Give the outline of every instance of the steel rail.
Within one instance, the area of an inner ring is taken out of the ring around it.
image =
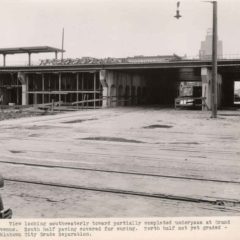
[[[198,198],[173,195],[167,194],[158,194],[142,192],[134,191],[122,190],[118,189],[104,188],[89,187],[74,185],[53,183],[49,182],[42,182],[26,180],[22,179],[12,178],[5,178],[4,181],[31,184],[41,185],[43,186],[56,187],[72,189],[90,191],[108,193],[115,194],[119,194],[135,196],[144,197],[163,199],[176,201],[180,201],[196,203],[205,203],[222,207],[231,204],[235,206],[239,204],[240,204],[240,201],[234,200],[218,199],[214,200]]]
[[[240,184],[240,181],[230,181],[226,180],[210,179],[201,178],[193,177],[176,176],[170,175],[154,174],[150,173],[146,173],[127,171],[121,171],[105,169],[100,169],[90,168],[67,166],[42,164],[26,163],[20,162],[4,161],[0,160],[0,163],[7,164],[18,165],[22,165],[35,167],[52,168],[68,169],[70,170],[89,171],[96,172],[111,173],[129,175],[143,176],[152,177],[165,178],[176,179],[189,180],[198,181],[223,183],[236,184]]]

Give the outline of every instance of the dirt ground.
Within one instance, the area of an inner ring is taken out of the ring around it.
[[[1,192],[6,207],[12,207],[15,217],[118,217],[185,216],[203,216],[240,215],[240,194],[239,190],[240,178],[240,129],[239,125],[240,111],[219,111],[218,119],[211,119],[209,112],[137,107],[133,108],[123,108],[88,110],[60,114],[52,116],[41,116],[7,120],[0,122],[0,170],[6,180],[4,188]]]
[[[48,112],[34,109],[35,108],[30,108],[28,109],[0,109],[0,121],[11,119],[14,119],[27,117],[40,116],[51,115],[56,114],[49,111]]]

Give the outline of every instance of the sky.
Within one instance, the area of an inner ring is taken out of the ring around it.
[[[1,7],[0,22],[1,35],[0,42],[0,48],[11,47],[34,46],[49,46],[61,48],[61,37],[63,27],[65,32],[64,45],[65,52],[64,58],[79,58],[84,56],[88,56],[101,58],[108,57],[124,57],[138,55],[147,55],[145,56],[172,54],[192,56],[197,56],[200,47],[200,43],[205,37],[208,28],[212,27],[212,4],[208,2],[197,0],[184,0],[180,1],[180,13],[183,17],[178,20],[173,17],[176,13],[176,5],[177,1],[173,0],[0,0]],[[240,30],[239,26],[240,18],[240,0],[218,0],[218,33],[219,39],[223,41],[223,51],[224,55],[240,54]],[[18,60],[22,58],[27,60],[27,56],[17,55],[7,56],[7,61]],[[33,59],[48,57],[50,54],[44,55],[33,56]],[[54,57],[53,53],[49,57]]]

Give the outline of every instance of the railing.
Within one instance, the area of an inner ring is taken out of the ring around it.
[[[100,65],[115,64],[119,65],[124,64],[141,64],[162,63],[167,63],[181,61],[202,61],[206,60],[211,61],[212,58],[211,55],[207,55],[199,57],[199,55],[195,55],[191,56],[187,56],[181,57],[181,59],[175,58],[168,58],[165,59],[157,58],[157,55],[156,58],[136,59],[131,58],[131,61],[126,58],[118,59],[119,58],[107,60],[109,59],[97,59],[88,61],[80,59],[66,59],[62,60],[58,59],[53,59],[37,60],[31,61],[31,65],[30,66],[57,66],[76,65]],[[28,61],[10,61],[6,63],[5,67],[14,67],[29,66],[29,64]],[[240,54],[223,54],[225,55],[218,56],[218,60],[240,60]],[[2,63],[0,61],[0,67],[4,67]]]

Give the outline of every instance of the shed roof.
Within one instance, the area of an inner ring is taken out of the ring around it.
[[[57,52],[64,52],[66,51],[58,48],[57,48],[46,46],[34,46],[30,47],[26,47],[8,48],[0,48],[0,54],[13,54],[30,53],[40,53]]]

